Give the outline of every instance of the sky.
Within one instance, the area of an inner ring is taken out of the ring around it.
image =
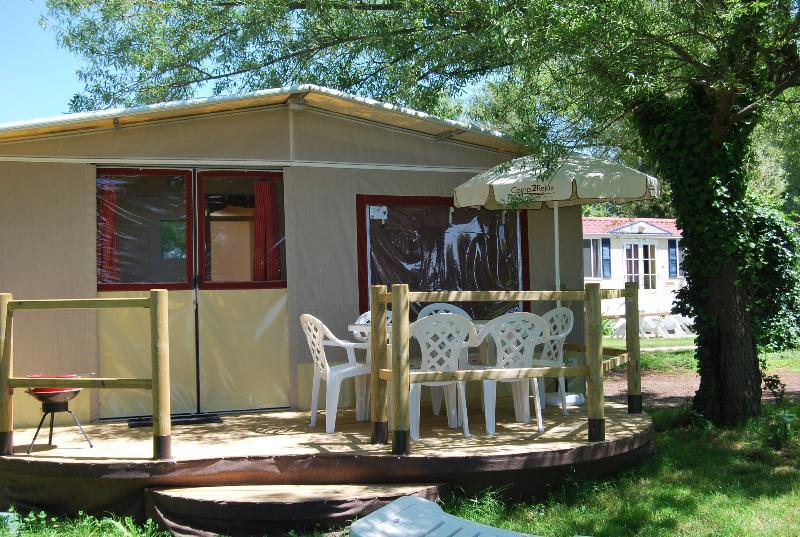
[[[76,74],[80,61],[66,50],[58,48],[53,29],[43,30],[39,24],[39,18],[45,11],[44,0],[0,0],[0,81],[0,123],[57,115],[68,111],[68,102],[72,96],[83,88]]]

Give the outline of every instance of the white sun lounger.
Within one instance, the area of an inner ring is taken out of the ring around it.
[[[435,503],[416,496],[404,496],[352,524],[350,528],[350,537],[531,537],[531,535],[509,531],[471,522],[446,513]]]

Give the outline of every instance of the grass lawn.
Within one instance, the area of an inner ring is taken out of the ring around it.
[[[444,503],[448,512],[478,522],[513,530],[549,537],[581,535],[604,536],[636,535],[641,536],[755,536],[800,535],[800,438],[796,424],[792,439],[780,449],[775,449],[774,431],[780,428],[774,407],[768,407],[766,418],[739,429],[719,430],[695,417],[686,409],[661,409],[651,411],[656,427],[657,453],[642,466],[605,481],[567,483],[544,503],[507,502],[495,491],[471,498],[455,495]],[[800,404],[790,409],[794,416],[800,415]]]
[[[11,520],[5,518],[0,521],[0,536],[39,537],[155,537],[167,537],[171,535],[169,532],[159,531],[152,521],[140,526],[128,518],[109,517],[97,518],[82,513],[73,518],[65,519],[47,516],[43,511]]]
[[[640,338],[640,349],[659,347],[680,347],[693,346],[695,338],[693,337],[673,338]],[[613,338],[605,337],[603,340],[604,347],[619,349],[625,348],[626,342],[624,338]]]
[[[696,370],[696,364],[693,351],[689,350],[681,351],[648,351],[647,348],[694,345],[694,338],[650,338],[641,340],[641,365],[643,370],[667,373],[678,373]],[[766,353],[768,371],[773,372],[787,371],[800,372],[800,349]],[[625,347],[625,339],[611,338],[604,338],[604,347],[621,349]]]

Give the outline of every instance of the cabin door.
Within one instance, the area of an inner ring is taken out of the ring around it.
[[[626,274],[626,282],[638,282],[641,289],[648,290],[655,290],[657,286],[656,257],[656,244],[649,242],[637,242],[624,242],[624,254]]]
[[[289,380],[287,303],[281,177],[274,173],[213,170],[197,173],[197,276],[196,280],[199,369],[199,411],[210,412],[285,407],[289,405]]]
[[[281,175],[271,172],[128,169],[98,169],[97,215],[98,289],[99,296],[146,296],[150,288],[168,288],[169,301],[172,412],[180,414],[286,407],[289,403],[289,372]],[[148,317],[134,310],[107,310],[98,312],[99,375],[107,377],[146,377],[150,376]],[[142,390],[102,390],[99,395],[99,417],[112,418],[149,415],[151,411],[151,394]]]

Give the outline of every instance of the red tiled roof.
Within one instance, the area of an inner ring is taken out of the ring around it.
[[[639,222],[647,223],[664,230],[672,236],[681,237],[681,232],[677,227],[675,219],[661,218],[634,218],[612,217],[582,217],[583,234],[610,234],[612,231],[624,226]]]

